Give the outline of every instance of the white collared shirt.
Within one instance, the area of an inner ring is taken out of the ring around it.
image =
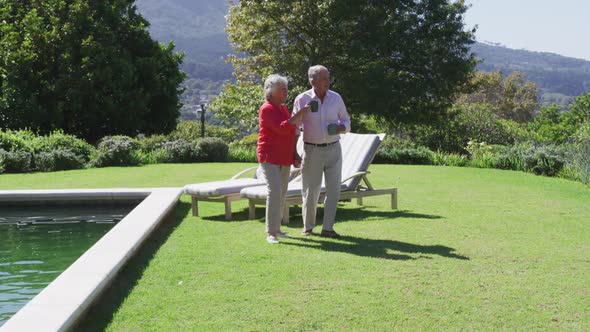
[[[311,100],[318,100],[318,112],[310,112],[305,115],[302,122],[303,132],[303,141],[309,143],[318,144],[331,143],[339,140],[340,135],[329,135],[327,129],[328,125],[333,123],[346,126],[346,132],[350,132],[350,117],[347,112],[346,107],[340,95],[332,90],[328,90],[323,102],[316,95],[314,90],[310,89],[300,94],[295,98],[293,112],[294,115],[301,109],[305,107]]]

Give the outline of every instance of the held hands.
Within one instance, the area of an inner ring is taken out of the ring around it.
[[[295,168],[299,168],[301,167],[302,159],[300,155],[295,151],[293,155],[294,160],[293,165]]]
[[[311,113],[312,108],[310,103],[309,103],[298,112],[303,114],[301,115],[303,116],[309,113],[310,111]]]

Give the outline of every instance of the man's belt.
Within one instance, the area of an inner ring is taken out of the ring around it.
[[[337,143],[340,141],[334,141],[334,142],[318,144],[312,143],[304,142],[304,144],[318,147],[324,147],[332,145]]]

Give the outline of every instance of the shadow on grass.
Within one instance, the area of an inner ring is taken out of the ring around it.
[[[454,253],[456,249],[441,245],[420,245],[391,240],[373,239],[369,239],[350,236],[343,236],[339,239],[335,240],[329,239],[325,240],[317,235],[311,237],[293,238],[288,241],[280,242],[283,244],[327,251],[341,252],[360,256],[386,259],[393,260],[411,260],[420,258],[431,259],[432,255],[462,260],[469,260],[468,257]],[[419,256],[413,256],[409,254],[416,254]]]
[[[329,251],[341,252],[361,256],[397,260],[410,260],[420,258],[430,259],[432,255],[437,255],[443,257],[464,260],[469,260],[468,257],[454,253],[456,249],[441,245],[420,245],[391,240],[368,239],[350,236],[342,236],[339,240],[325,239],[318,236],[312,237],[293,237],[295,241],[281,242],[287,245],[297,246]],[[339,208],[337,214],[338,223],[341,222],[366,220],[370,218],[391,219],[403,218],[412,219],[424,219],[429,220],[442,219],[442,216],[417,213],[407,210],[385,211],[367,210],[365,205],[352,208]],[[302,222],[300,212],[286,227],[296,230],[302,229]],[[318,208],[317,219],[320,222],[323,216],[323,208]],[[321,229],[321,222],[315,227]],[[409,254],[418,254],[413,256]]]
[[[455,249],[441,245],[419,245],[389,240],[378,240],[361,238],[349,236],[344,236],[337,241],[331,240],[324,240],[320,237],[304,238],[295,237],[291,239],[301,242],[281,242],[287,245],[297,246],[330,251],[343,252],[360,256],[398,260],[410,260],[420,258],[430,259],[432,255],[469,261],[468,257],[454,253]],[[409,219],[424,219],[429,220],[442,219],[442,216],[416,213],[408,210],[381,211],[369,210],[364,206],[345,207],[341,203],[337,212],[338,222],[359,221],[366,220],[371,218],[390,219],[404,218]],[[301,206],[292,206],[290,210],[290,223],[282,226],[292,229],[296,232],[302,228]],[[232,214],[232,221],[248,221],[248,208]],[[255,217],[260,223],[265,223],[264,207],[257,207]],[[202,217],[203,220],[227,222],[224,215]],[[323,207],[318,207],[316,220],[321,221],[323,217]],[[412,256],[408,254],[418,254],[418,256]],[[395,253],[388,252],[393,250]]]
[[[175,208],[161,223],[146,240],[134,257],[121,269],[112,283],[109,287],[94,303],[87,311],[84,316],[72,330],[75,331],[104,331],[108,325],[112,320],[114,314],[132,290],[142,275],[149,262],[154,256],[159,249],[166,241],[170,235],[182,221],[187,214],[191,207],[190,203],[179,202]]]
[[[416,213],[408,210],[402,210],[388,211],[382,210],[378,211],[372,210],[367,210],[367,206],[363,206],[345,207],[340,204],[337,213],[337,218],[338,222],[355,221],[364,220],[370,218],[392,219],[397,218],[420,219],[439,219],[443,218],[442,216]],[[246,208],[233,213],[231,222],[248,221],[248,208]],[[291,221],[300,222],[302,217],[302,210],[300,206],[291,206],[289,214]],[[219,215],[200,217],[204,220],[211,221],[218,221],[227,222],[223,213]],[[264,215],[265,211],[264,206],[257,206],[255,217],[264,223]],[[316,220],[322,220],[323,214],[323,207],[318,206]]]

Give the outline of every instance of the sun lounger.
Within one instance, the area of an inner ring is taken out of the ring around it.
[[[232,216],[231,203],[233,201],[242,199],[240,196],[240,191],[245,188],[255,186],[266,185],[266,181],[263,176],[262,172],[258,166],[254,166],[238,173],[229,179],[220,181],[207,182],[201,183],[189,184],[184,187],[184,193],[191,196],[193,216],[199,216],[198,205],[198,201],[221,202],[225,203],[225,219],[230,221]],[[299,169],[292,169],[290,177],[293,178],[299,173]],[[250,173],[254,173],[253,177],[247,178],[241,176]]]
[[[363,197],[382,195],[391,195],[391,209],[397,209],[397,188],[391,188],[377,189],[372,186],[367,177],[369,173],[368,168],[376,154],[379,146],[384,138],[386,134],[362,134],[348,133],[341,136],[341,144],[343,157],[340,201],[356,198],[358,205],[362,205],[362,201]],[[266,203],[267,189],[265,185],[263,186],[252,186],[241,190],[240,196],[249,200],[249,218],[254,219],[255,206],[258,204],[262,205]],[[288,223],[289,219],[289,206],[302,204],[301,181],[297,178],[289,183],[287,194],[283,223]],[[323,202],[324,198],[325,187],[322,182],[320,202]]]

